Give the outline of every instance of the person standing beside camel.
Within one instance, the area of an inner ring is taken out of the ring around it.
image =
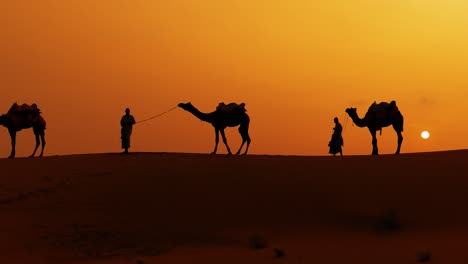
[[[329,152],[329,153],[334,155],[335,156],[338,152],[342,157],[342,148],[343,144],[342,131],[343,130],[342,126],[339,122],[338,118],[336,116],[334,119],[335,127],[333,128],[334,132],[333,132],[331,140],[328,145],[330,147]]]
[[[125,112],[126,114],[122,117],[120,122],[121,126],[121,145],[124,150],[123,154],[128,154],[128,150],[130,147],[130,139],[132,132],[132,128],[135,123],[136,123],[134,118],[130,113],[130,109],[126,108]]]

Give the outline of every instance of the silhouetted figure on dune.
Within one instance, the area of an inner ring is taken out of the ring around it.
[[[41,113],[36,104],[29,105],[25,104],[21,105],[14,103],[7,113],[0,116],[0,125],[4,126],[8,129],[11,139],[11,144],[12,148],[9,158],[15,158],[16,133],[21,130],[24,129],[32,128],[36,139],[36,145],[31,157],[35,156],[34,155],[42,141],[42,147],[41,152],[39,156],[42,157],[45,145],[45,135],[46,123],[45,119],[41,115]]]
[[[190,103],[180,103],[178,106],[191,113],[202,121],[212,124],[215,130],[215,147],[212,154],[216,154],[219,140],[219,132],[228,151],[228,155],[232,153],[229,147],[225,136],[224,129],[227,127],[234,127],[239,126],[238,130],[242,138],[242,143],[236,154],[239,154],[243,146],[247,141],[246,149],[243,155],[246,155],[251,141],[248,131],[249,127],[250,119],[246,112],[245,105],[244,103],[238,105],[234,103],[226,105],[224,103],[220,103],[215,111],[210,113],[202,113]]]
[[[130,113],[130,109],[126,108],[125,112],[126,114],[122,117],[120,122],[121,126],[121,147],[124,149],[123,154],[128,154],[128,150],[130,147],[130,139],[132,132],[132,128],[135,123],[136,123],[134,118]]]
[[[360,118],[358,117],[356,108],[350,108],[346,109],[346,111],[353,121],[358,127],[368,127],[369,130],[372,136],[372,142],[373,148],[372,155],[378,155],[378,151],[376,133],[379,129],[382,133],[382,128],[392,125],[397,134],[398,138],[398,144],[397,149],[395,154],[399,154],[401,146],[403,139],[401,132],[403,131],[403,124],[404,120],[403,116],[396,105],[396,101],[391,101],[390,103],[382,102],[378,104],[375,102],[370,106],[364,118]]]
[[[333,133],[330,141],[328,145],[329,147],[329,153],[334,155],[335,156],[338,152],[342,157],[342,148],[343,144],[342,131],[343,130],[342,126],[339,122],[338,118],[336,116],[334,119],[335,127],[333,128],[334,132]]]

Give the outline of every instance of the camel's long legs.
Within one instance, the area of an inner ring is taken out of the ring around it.
[[[44,150],[46,142],[45,139],[45,135],[44,130],[40,135],[42,144],[41,151],[40,155],[38,156],[42,157],[43,155]]]
[[[15,157],[15,153],[16,137],[16,131],[15,131],[11,129],[10,128],[9,132],[11,139],[11,148],[12,146],[11,152],[9,158],[13,158]]]
[[[248,131],[249,126],[249,122],[247,122],[241,124],[238,130],[242,138],[242,143],[239,149],[236,153],[236,155],[240,153],[243,146],[244,146],[245,142],[247,142],[247,144],[245,152],[244,151],[243,155],[246,155],[248,151],[249,146],[251,141]]]
[[[227,140],[225,134],[224,129],[221,129],[220,132],[224,143],[227,149],[228,153],[228,154],[232,154],[227,142]]]
[[[40,141],[39,134],[35,133],[35,137],[36,143],[34,150],[30,157],[34,157],[35,154],[40,144]]]
[[[396,131],[398,138],[398,144],[397,149],[395,154],[399,154],[400,152],[401,145],[403,140],[403,137],[401,131]]]
[[[44,128],[40,127],[33,127],[34,135],[35,133],[36,144],[35,148],[33,152],[30,157],[34,157],[39,146],[40,144],[41,146],[41,152],[39,156],[42,158],[45,145],[45,137]]]
[[[369,128],[369,130],[372,136],[372,144],[373,146],[372,155],[378,155],[378,150],[376,134],[376,130],[374,129]]]
[[[216,154],[219,141],[219,129],[215,128],[215,146],[213,152],[210,154]]]
[[[241,145],[236,153],[237,156],[240,152],[246,141],[246,140],[243,139]]]

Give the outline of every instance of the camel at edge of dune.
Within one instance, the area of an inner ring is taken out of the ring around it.
[[[27,129],[32,128],[35,136],[36,141],[36,145],[34,150],[30,157],[34,157],[40,144],[41,146],[41,151],[39,157],[43,157],[44,148],[46,143],[45,138],[46,120],[40,115],[40,111],[34,103],[31,107],[25,104],[20,106],[15,103],[10,109],[7,114],[0,115],[0,125],[2,125],[8,129],[11,140],[11,147],[12,147],[10,155],[8,158],[15,158],[16,134],[17,132],[23,129]]]
[[[242,138],[242,143],[239,149],[236,153],[237,156],[241,151],[245,143],[247,143],[245,151],[243,155],[247,154],[251,140],[248,131],[249,127],[250,119],[246,112],[245,113],[244,104],[241,104],[239,108],[226,110],[222,110],[219,106],[214,112],[208,113],[203,113],[200,111],[190,103],[182,103],[178,104],[179,107],[191,113],[202,121],[210,123],[214,127],[215,131],[215,146],[213,152],[210,154],[216,154],[219,140],[219,133],[221,133],[222,138],[225,145],[229,154],[232,154],[230,149],[228,145],[224,130],[227,127],[234,127],[239,126],[238,130]]]
[[[402,134],[403,130],[403,124],[404,120],[403,116],[396,105],[395,100],[390,103],[383,102],[379,104],[373,103],[370,107],[364,118],[360,118],[357,113],[357,108],[347,108],[345,111],[350,117],[353,121],[358,127],[367,127],[372,135],[372,144],[373,146],[372,155],[378,155],[378,148],[377,143],[376,132],[380,130],[380,133],[383,127],[392,126],[397,134],[398,140],[397,150],[396,150],[395,154],[399,154],[403,138]]]

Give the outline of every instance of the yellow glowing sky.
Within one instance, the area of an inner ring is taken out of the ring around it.
[[[125,107],[130,107],[137,121],[162,112],[181,102],[190,101],[203,112],[213,111],[219,102],[244,102],[251,117],[252,154],[273,154],[326,155],[335,115],[345,124],[345,108],[354,106],[362,116],[372,102],[396,100],[405,118],[403,152],[412,152],[468,148],[467,107],[464,102],[468,97],[468,2],[461,0],[358,0],[289,1],[229,0],[173,0],[169,1],[143,0],[19,0],[0,3],[0,107],[5,113],[13,102],[38,104],[48,122],[46,155],[119,151],[119,121]],[[132,138],[132,151],[211,152],[214,142],[214,129],[179,108],[159,118],[136,126]],[[371,154],[371,138],[368,131],[348,123],[344,132],[344,154]],[[381,153],[393,153],[396,147],[396,136],[392,128],[386,128],[378,139]],[[18,157],[30,154],[34,144],[32,130],[18,133]],[[0,131],[0,156],[7,156],[10,149],[7,130],[3,127]],[[231,149],[237,150],[240,140],[237,129],[226,130]],[[419,136],[423,130],[430,131],[431,137],[425,141]],[[225,154],[225,147],[220,143],[219,152]]]

